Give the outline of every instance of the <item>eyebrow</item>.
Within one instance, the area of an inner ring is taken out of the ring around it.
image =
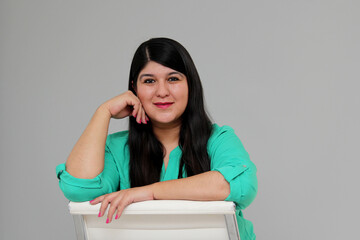
[[[143,77],[150,76],[148,77],[152,77],[155,75],[151,74],[142,74],[141,76],[140,74],[139,80]],[[170,76],[168,75],[178,74],[182,76],[183,76],[183,74],[179,72],[175,71],[173,72],[171,72],[166,75]]]

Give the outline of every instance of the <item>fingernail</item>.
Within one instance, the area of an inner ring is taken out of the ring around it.
[[[135,119],[137,115],[135,113],[134,117]]]
[[[117,216],[116,214],[115,219],[118,219],[118,215]]]
[[[91,200],[90,203],[91,203],[95,200]]]
[[[106,223],[108,224],[110,222],[108,218],[107,217]]]
[[[99,212],[98,217],[101,217],[101,212]]]

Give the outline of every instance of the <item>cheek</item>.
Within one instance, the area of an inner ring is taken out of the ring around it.
[[[188,100],[188,91],[187,87],[182,87],[184,88],[178,89],[177,95],[179,100],[181,100],[186,107]]]
[[[152,102],[152,96],[153,96],[150,91],[143,91],[143,90],[138,92],[137,96],[139,99],[141,103],[143,108],[144,108],[145,112],[151,112]]]
[[[172,90],[173,95],[177,97],[179,101],[180,100],[184,100],[187,99],[188,95],[188,89],[187,84],[185,84],[179,85],[181,84],[174,86],[174,88]]]
[[[144,102],[146,102],[145,99],[146,99],[144,95],[138,93],[137,96],[143,105]]]
[[[144,103],[150,100],[148,99],[151,99],[152,95],[152,93],[150,89],[143,88],[139,88],[137,92],[137,96],[143,104],[144,101]]]

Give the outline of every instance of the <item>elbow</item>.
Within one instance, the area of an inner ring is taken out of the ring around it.
[[[67,172],[65,168],[65,164],[61,164],[56,167],[57,176],[59,180],[59,186],[64,195],[68,200],[76,202],[82,202],[91,200],[97,197],[108,193],[115,189],[116,185],[112,184],[112,182],[107,181],[103,181],[101,176],[99,175],[91,179],[87,179],[77,178],[71,175]]]
[[[224,201],[230,201],[234,202],[237,206],[237,208],[244,209],[250,205],[254,200],[257,194],[257,182],[256,169],[255,165],[249,163],[249,167],[240,166],[239,171],[236,171],[236,175],[224,175],[224,177],[227,176],[226,180],[229,185],[228,190],[228,196]],[[223,185],[222,189],[225,193],[225,185]],[[232,170],[235,168],[230,166],[229,169]],[[225,172],[226,169],[220,169]],[[234,172],[233,170],[230,173]]]
[[[95,198],[90,198],[86,196],[75,193],[75,194],[71,192],[64,192],[64,196],[70,201],[75,202],[81,202],[90,201]]]
[[[82,188],[67,184],[64,182],[60,180],[59,185],[64,195],[69,201],[78,202],[83,202],[92,200],[97,197],[104,194],[101,189],[92,189]]]
[[[257,170],[254,164],[251,164],[250,167],[249,171],[247,171],[244,175],[240,184],[242,190],[241,191],[240,200],[238,206],[239,204],[240,209],[244,209],[246,208],[253,202],[257,195],[258,189]]]
[[[257,184],[249,184],[251,185],[243,186],[242,190],[243,189],[241,196],[241,199],[238,204],[240,208],[240,209],[244,209],[248,207],[254,200],[256,198],[257,192]]]
[[[217,177],[216,181],[214,185],[217,186],[216,189],[215,194],[216,192],[216,200],[220,200],[219,199],[223,200],[227,198],[230,194],[231,190],[229,182],[227,181],[221,173],[217,171],[213,171],[217,176]]]
[[[258,183],[256,175],[256,171],[249,171],[245,173],[241,176],[241,177],[237,179],[230,184],[231,187],[234,192],[233,198],[237,200],[234,201],[240,209],[244,209],[246,208],[253,202],[257,195],[258,187]]]

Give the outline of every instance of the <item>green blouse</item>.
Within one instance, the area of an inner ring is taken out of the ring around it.
[[[213,124],[213,131],[207,146],[209,156],[211,160],[211,171],[219,171],[230,184],[230,194],[224,201],[233,201],[236,206],[236,215],[241,239],[246,240],[255,239],[255,235],[253,232],[253,226],[251,222],[243,218],[242,210],[249,206],[254,199],[257,193],[257,186],[256,167],[250,160],[249,155],[244,148],[240,140],[236,135],[231,127],[227,126],[220,127],[216,124]],[[92,179],[82,179],[71,176],[66,170],[65,163],[61,164],[56,167],[56,171],[60,187],[67,199],[77,202],[88,201],[105,194],[121,190],[130,188],[129,169],[129,149],[127,143],[128,135],[128,131],[122,131],[108,135],[106,142],[104,170],[99,175]],[[167,169],[163,164],[160,177],[160,181],[164,181],[177,179],[179,171],[179,165],[182,152],[179,146],[170,153]],[[187,177],[185,168],[183,168],[183,177]]]

